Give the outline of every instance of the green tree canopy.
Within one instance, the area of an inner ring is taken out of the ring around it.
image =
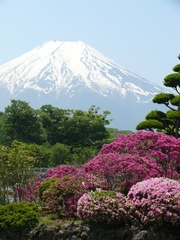
[[[27,102],[19,100],[11,100],[11,105],[10,105],[5,108],[5,112],[0,116],[0,121],[1,123],[0,130],[2,133],[4,139],[7,139],[3,141],[10,144],[10,143],[15,140],[22,142],[29,143],[41,143],[43,139],[43,131],[37,112],[32,108],[31,108]]]
[[[168,87],[172,88],[175,92],[174,94],[172,93],[167,93],[161,92],[163,93],[156,94],[152,100],[154,103],[161,104],[165,105],[170,110],[165,113],[157,110],[153,111],[152,111],[145,117],[145,121],[139,123],[136,127],[137,130],[152,130],[161,131],[167,134],[175,136],[177,139],[180,135],[180,64],[177,64],[173,69],[174,73],[172,73],[166,76],[163,83],[166,87]],[[178,57],[179,61],[180,59],[180,54]]]
[[[78,110],[68,110],[60,109],[51,105],[43,105],[40,109],[39,113],[46,136],[47,141],[52,145],[59,143],[68,145],[72,146],[83,146],[85,147],[95,145],[97,146],[102,145],[102,140],[109,137],[109,133],[106,128],[106,125],[110,123],[110,120],[107,120],[107,116],[111,113],[108,111],[104,111],[102,115],[98,113],[99,108],[93,105],[88,111]]]
[[[90,146],[96,146],[94,147],[99,148],[103,145],[103,140],[108,138],[109,137],[109,133],[106,128],[106,126],[110,121],[106,118],[110,112],[108,111],[104,111],[103,114],[99,114],[95,106],[94,109],[88,110],[88,112],[80,110],[74,110],[73,113],[72,117],[67,120],[65,124],[66,134],[66,144],[76,146],[76,147],[81,146],[87,147]]]
[[[67,109],[60,109],[49,104],[42,106],[39,111],[40,118],[46,135],[46,140],[49,144],[53,145],[57,143],[57,142],[62,143],[64,143],[65,139],[65,130],[66,132],[65,125],[66,121],[70,118],[72,114],[72,110]]]
[[[34,153],[29,150],[26,144],[17,141],[13,141],[10,147],[0,146],[0,188],[2,192],[0,198],[0,202],[4,203],[8,201],[9,193],[9,189],[12,189],[14,192],[16,188],[21,187],[25,184],[28,179],[32,177],[34,169],[34,167],[36,164],[37,160],[34,156]],[[19,194],[19,201],[21,197]]]
[[[32,150],[39,159],[37,166],[48,167],[53,167],[62,163],[71,163],[71,161],[79,165],[98,152],[103,144],[109,142],[111,134],[106,127],[110,122],[107,118],[110,113],[107,110],[100,114],[99,111],[100,108],[93,105],[87,111],[79,110],[60,109],[49,104],[43,105],[40,109],[36,110],[30,107],[28,103],[18,100],[11,100],[11,104],[5,108],[5,112],[0,113],[0,136],[1,134],[0,144],[3,145],[10,146],[14,140],[28,144],[30,150]],[[78,162],[78,150],[80,152],[81,158]]]

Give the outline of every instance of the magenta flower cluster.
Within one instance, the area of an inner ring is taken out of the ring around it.
[[[25,182],[24,186],[17,186],[14,191],[13,193],[14,199],[19,202],[21,201],[26,202],[32,202],[37,203],[38,201],[38,193],[39,187],[41,184],[40,177],[38,176],[33,177],[35,178],[30,179],[30,180]]]
[[[160,177],[162,178],[153,178],[140,182],[133,186],[131,188],[127,196],[127,204],[131,210],[131,214],[138,218],[143,224],[148,225],[155,225],[159,226],[168,224],[172,226],[180,225],[180,184],[178,181],[166,178]]]
[[[180,175],[178,172],[178,168],[180,168],[180,138],[176,139],[175,137],[171,136],[161,133],[156,133],[149,131],[139,131],[131,134],[125,135],[119,135],[113,143],[103,145],[103,146],[100,152],[101,154],[116,153],[122,154],[127,153],[134,155],[138,155],[142,157],[146,156],[147,157],[152,159],[156,161],[158,165],[162,168],[163,172],[162,176],[174,179],[179,179]]]
[[[51,185],[48,190],[44,191],[42,197],[43,202],[45,206],[49,208],[50,210],[58,215],[58,217],[64,218],[75,217],[76,213],[77,203],[79,199],[86,191],[85,187],[83,183],[85,179],[81,176],[76,175],[74,176],[68,176],[68,175],[63,178],[61,178],[53,183]]]
[[[78,169],[73,165],[67,165],[63,164],[58,166],[54,169],[55,168],[51,168],[46,171],[46,176],[47,174],[48,178],[61,178],[68,175],[76,175],[78,173]]]
[[[100,188],[102,187],[104,183],[100,179],[95,176],[90,174],[86,174],[81,170],[77,169],[77,171],[72,174],[66,175],[61,177],[57,180],[51,184],[49,188],[41,193],[42,195],[41,200],[42,198],[42,203],[47,207],[53,212],[58,214],[59,217],[69,218],[70,217],[75,217],[76,215],[76,211],[78,199],[86,192],[95,190],[96,188]],[[45,183],[51,179],[57,179],[57,177],[55,178],[53,177],[58,175],[52,174],[52,178],[48,178],[41,184]],[[66,169],[68,172],[68,166],[70,169],[73,167],[68,165],[67,164]],[[61,166],[59,166],[58,169],[61,173]],[[64,170],[64,166],[62,165],[63,170]],[[55,172],[57,172],[57,169],[55,169]]]
[[[93,173],[88,173],[84,171],[84,168],[78,168],[73,165],[63,165],[63,164],[58,166],[55,168],[51,168],[46,171],[47,178],[43,180],[46,181],[52,178],[62,178],[66,176],[80,176],[85,179],[84,180],[83,185],[84,183],[85,188],[89,190],[93,190],[97,188],[106,188],[107,186],[106,181],[102,180]]]
[[[114,153],[100,154],[83,166],[85,172],[90,173],[95,175],[101,179],[105,179],[107,183],[107,189],[115,190],[119,186],[119,191],[127,192],[130,188],[132,186],[136,183],[145,179],[162,176],[162,169],[158,166],[157,162],[147,156],[141,156],[137,154],[132,155],[127,153],[123,154],[119,154],[116,152],[112,152]]]

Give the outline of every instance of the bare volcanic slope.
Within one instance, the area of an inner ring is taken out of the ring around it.
[[[27,53],[11,61],[0,66],[0,110],[3,111],[5,106],[10,103],[10,99],[18,99],[26,101],[34,108],[39,108],[44,104],[51,104],[60,108],[77,109],[87,110],[92,105],[100,106],[101,110],[109,110],[111,113],[110,117],[115,119],[110,126],[125,129],[134,130],[137,124],[144,119],[145,115],[156,106],[150,101],[155,94],[167,90],[131,72],[126,70],[98,51],[86,44],[80,41],[73,42],[67,41],[49,41]]]

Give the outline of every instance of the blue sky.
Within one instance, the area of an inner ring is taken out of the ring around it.
[[[0,0],[0,64],[3,64],[27,52],[49,40],[72,41],[80,40],[89,45],[95,48],[114,61],[125,68],[157,84],[162,85],[164,77],[172,72],[172,67],[180,62],[177,57],[180,52],[180,0]]]

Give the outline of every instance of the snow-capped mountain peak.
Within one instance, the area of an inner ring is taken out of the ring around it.
[[[125,101],[130,104],[151,102],[153,95],[161,91],[166,91],[161,87],[152,83],[149,81],[125,69],[95,49],[81,41],[69,42],[71,41],[48,41],[42,45],[7,63],[0,66],[0,90],[5,89],[9,94],[9,98],[21,98],[30,100],[29,102],[35,101],[41,104],[48,101],[51,103],[53,98],[54,98],[58,106],[66,107],[65,102],[69,102],[68,108],[83,108],[78,105],[89,105],[94,104],[94,99],[101,107],[106,101],[104,100],[119,102],[124,103]],[[85,102],[81,102],[83,98],[88,98]],[[77,99],[77,95],[80,102],[74,101]]]
[[[146,96],[149,93],[141,88],[138,83],[139,77],[127,71],[96,50],[80,41],[73,42],[63,41],[65,42],[57,41],[49,41],[27,53],[1,66],[0,67],[0,81],[6,85],[11,94],[17,94],[27,88],[31,88],[46,93],[53,91],[59,92],[65,88],[67,92],[71,91],[75,87],[79,87],[83,85],[94,91],[99,91],[99,93],[105,95],[113,90],[117,91],[122,95],[126,94],[127,89]],[[138,81],[133,83],[129,82],[124,85],[122,81],[122,75],[133,77]]]

